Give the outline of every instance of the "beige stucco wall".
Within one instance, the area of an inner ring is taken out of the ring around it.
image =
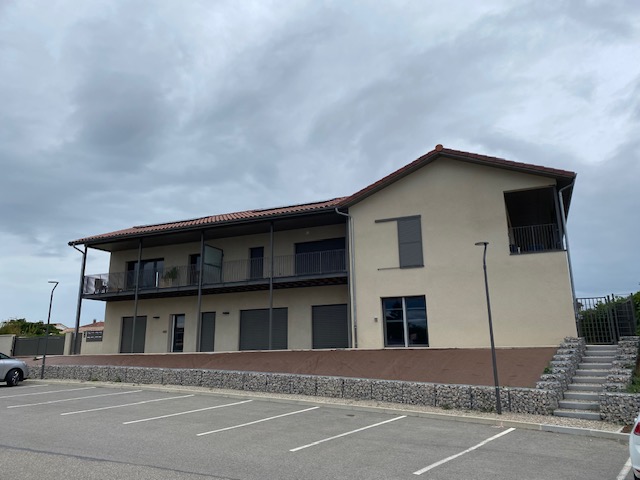
[[[576,335],[566,254],[562,252],[510,255],[504,192],[553,185],[553,179],[447,159],[439,159],[349,208],[354,221],[356,304],[359,348],[383,348],[384,342],[381,297],[426,295],[429,339],[431,347],[486,347],[489,343],[487,312],[482,264],[482,248],[473,244],[479,241],[489,241],[487,263],[496,346],[557,345],[566,335]],[[376,219],[421,215],[424,268],[399,269],[397,230],[396,222],[375,223]]]
[[[172,318],[172,314],[184,314],[186,319],[184,345],[184,352],[192,352],[197,350],[199,324],[197,320],[197,296],[146,300],[141,298],[138,305],[138,315],[147,317],[145,353],[162,353],[170,350]],[[348,293],[346,285],[338,286],[315,287],[274,290],[273,308],[288,307],[288,349],[311,349],[312,343],[311,306],[348,303]],[[201,312],[216,312],[214,351],[235,351],[239,350],[240,310],[268,308],[269,303],[268,291],[246,292],[203,296]],[[132,301],[107,302],[105,316],[105,327],[101,353],[115,353],[119,351],[122,317],[133,316],[134,305]]]

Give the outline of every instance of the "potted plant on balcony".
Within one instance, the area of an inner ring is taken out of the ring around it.
[[[177,280],[178,276],[178,268],[176,267],[171,267],[164,273],[163,277],[165,284],[165,286],[174,286]]]

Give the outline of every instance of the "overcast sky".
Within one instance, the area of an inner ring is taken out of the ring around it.
[[[232,1],[2,0],[0,8],[0,321],[15,317],[46,321],[51,278],[61,282],[55,293],[52,322],[74,325],[82,255],[66,245],[70,240],[136,225],[332,198],[353,193],[432,149],[437,145],[578,172],[569,220],[569,236],[578,297],[640,290],[640,4],[637,0],[469,1],[444,0],[386,1]],[[108,272],[108,256],[89,250],[87,274]],[[82,323],[103,319],[104,303],[84,301]]]

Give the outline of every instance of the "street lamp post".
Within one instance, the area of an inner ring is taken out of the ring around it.
[[[44,373],[48,343],[49,333],[50,327],[50,323],[52,304],[54,292],[59,283],[58,281],[49,281],[47,282],[54,285],[51,291],[49,307],[48,312],[46,332],[45,339],[44,354],[43,354],[41,371],[40,378],[43,379],[44,377]]]
[[[483,246],[484,250],[483,255],[483,261],[484,279],[486,295],[486,299],[488,312],[488,319],[490,336],[490,340],[492,356],[493,372],[496,395],[496,410],[498,414],[502,413],[500,394],[495,347],[492,320],[488,282],[486,262],[486,257],[488,242],[478,242],[474,244],[477,246]]]

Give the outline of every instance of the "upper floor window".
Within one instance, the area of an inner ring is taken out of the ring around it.
[[[422,242],[421,229],[421,217],[417,215],[413,216],[376,220],[376,223],[395,221],[397,225],[398,246],[399,256],[399,268],[411,268],[424,266]]]
[[[139,276],[138,283],[138,287],[141,288],[157,287],[159,284],[159,279],[163,272],[164,266],[164,259],[158,259],[142,260],[138,270],[138,261],[133,261],[127,262],[127,287],[131,288],[135,287],[136,280],[136,273],[137,271]]]

